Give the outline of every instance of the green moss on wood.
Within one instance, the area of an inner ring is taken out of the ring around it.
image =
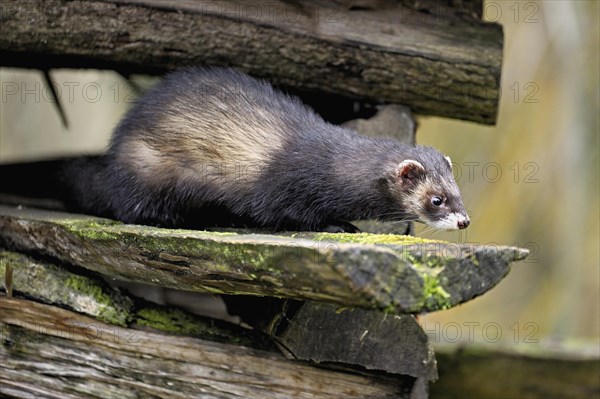
[[[123,325],[127,325],[127,317],[120,310],[115,308],[115,293],[108,287],[104,286],[97,281],[87,277],[72,274],[65,280],[65,286],[71,290],[68,295],[74,294],[83,297],[87,296],[93,301],[97,309],[96,317],[101,320],[111,324]]]
[[[169,308],[148,307],[137,311],[135,320],[137,324],[147,326],[162,331],[176,334],[189,335],[200,334],[204,330],[203,326],[198,326],[191,317],[179,309]]]
[[[75,235],[85,238],[96,240],[110,240],[119,239],[118,235],[114,231],[102,229],[105,227],[122,225],[121,223],[113,220],[89,217],[76,217],[72,218],[55,220],[61,223],[67,230]]]
[[[367,244],[382,244],[405,245],[432,243],[441,243],[438,241],[411,236],[391,234],[352,233],[320,233],[308,234],[300,233],[292,235],[292,237],[303,237],[311,239],[315,241],[330,241],[342,243]]]
[[[133,306],[131,300],[101,281],[88,277],[75,274],[55,265],[45,262],[36,261],[24,255],[6,251],[0,251],[0,275],[3,275],[7,266],[11,265],[13,269],[13,287],[15,291],[44,302],[68,307],[76,311],[96,317],[100,320],[114,325],[127,326],[131,316],[130,312]]]
[[[123,224],[96,218],[75,217],[67,214],[0,207],[0,237],[14,243],[16,248],[58,258],[63,262],[83,267],[113,278],[153,284],[176,289],[236,295],[255,295],[327,301],[344,306],[358,306],[383,309],[392,313],[416,313],[448,307],[482,294],[498,282],[509,271],[508,264],[527,255],[527,251],[516,248],[471,246],[391,234],[284,233],[275,235],[164,229]],[[436,279],[437,285],[425,279]],[[424,300],[426,290],[429,299]]]
[[[423,276],[424,283],[423,288],[423,303],[425,308],[432,309],[446,309],[451,307],[451,304],[449,300],[450,295],[442,286],[439,281],[437,277],[432,276],[425,274]]]
[[[452,260],[439,254],[423,254],[413,253],[414,249],[409,247],[402,250],[402,256],[414,267],[425,272],[435,272],[435,269],[440,269],[447,265],[448,262]]]
[[[266,335],[259,334],[235,325],[220,321],[194,315],[178,308],[154,305],[147,305],[137,311],[135,315],[135,324],[147,327],[167,333],[179,335],[192,336],[208,340],[265,349],[273,347],[271,342]]]
[[[148,304],[140,299],[127,297],[119,291],[108,286],[102,281],[76,274],[60,267],[46,262],[41,263],[21,254],[0,250],[0,276],[10,264],[16,269],[15,288],[17,292],[39,301],[63,306],[94,317],[109,324],[127,326],[132,323],[172,334],[192,336],[213,341],[224,342],[264,349],[272,346],[267,337],[228,323],[194,315],[180,309]],[[134,302],[141,308],[135,311]]]

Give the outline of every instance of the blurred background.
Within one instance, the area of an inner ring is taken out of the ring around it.
[[[599,346],[600,322],[600,261],[599,122],[600,64],[599,1],[552,1],[534,2],[486,1],[485,14],[486,20],[497,21],[503,25],[505,37],[500,108],[496,126],[490,127],[438,118],[421,118],[417,139],[418,143],[434,145],[450,155],[457,167],[455,173],[472,221],[471,226],[462,233],[425,233],[420,235],[460,242],[515,245],[527,248],[532,252],[527,260],[514,264],[512,271],[497,287],[479,298],[458,307],[423,317],[424,327],[440,341],[456,341],[456,322],[460,326],[461,340],[495,342],[499,330],[502,342],[532,345],[551,341],[572,344],[586,342]],[[475,333],[468,337],[471,324]]]
[[[510,274],[495,288],[482,297],[456,308],[423,316],[420,320],[434,342],[479,342],[533,345],[544,342],[600,346],[600,260],[599,123],[600,61],[599,1],[486,1],[485,18],[504,25],[505,39],[501,102],[497,125],[492,127],[432,117],[419,117],[418,143],[436,146],[454,160],[456,176],[472,221],[471,227],[464,232],[436,233],[418,226],[417,235],[467,243],[514,245],[528,248],[532,252],[527,260],[515,264]],[[123,78],[113,72],[60,70],[50,71],[69,119],[69,129],[64,128],[40,72],[14,69],[0,69],[2,96],[0,107],[0,162],[6,163],[45,159],[68,155],[103,152],[114,127],[137,93]]]

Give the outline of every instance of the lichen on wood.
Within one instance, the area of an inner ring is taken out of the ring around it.
[[[396,236],[358,235],[358,239],[369,243],[347,243],[348,235],[325,235],[321,233],[301,233],[295,236],[163,229],[144,226],[125,225],[106,219],[56,212],[19,209],[2,206],[0,210],[0,244],[21,251],[33,252],[97,272],[107,277],[193,291],[237,295],[270,296],[331,302],[341,305],[380,309],[390,313],[416,313],[442,309],[468,300],[490,289],[508,273],[510,263],[524,258],[528,251],[517,248],[462,245]]]

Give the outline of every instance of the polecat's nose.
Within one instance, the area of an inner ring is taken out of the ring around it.
[[[457,225],[459,229],[464,229],[468,227],[470,223],[470,220],[468,219],[467,219],[457,222]]]

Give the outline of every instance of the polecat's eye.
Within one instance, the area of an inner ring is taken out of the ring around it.
[[[437,206],[441,206],[443,202],[443,199],[439,196],[433,196],[431,199],[431,201],[432,205]]]

